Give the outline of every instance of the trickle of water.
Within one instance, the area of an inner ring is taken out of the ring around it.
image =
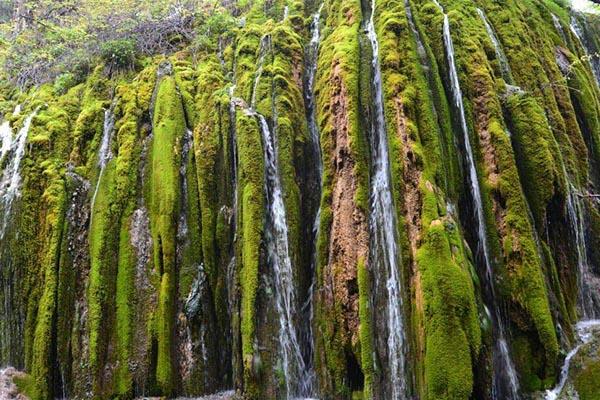
[[[587,39],[584,28],[580,23],[575,14],[571,19],[570,29],[578,40],[585,51],[588,61],[593,73],[597,83],[600,87],[600,56],[594,48],[591,42]],[[585,24],[585,18],[582,18]]]
[[[568,194],[566,200],[566,207],[571,229],[574,235],[577,255],[579,296],[579,305],[582,314],[583,320],[587,320],[600,317],[600,294],[598,291],[598,279],[594,274],[588,258],[588,248],[585,231],[585,207],[574,186],[569,180],[568,183]],[[568,179],[565,170],[565,177]]]
[[[303,374],[303,380],[300,384],[301,392],[304,396],[312,396],[315,391],[315,382],[316,378],[313,367],[313,334],[312,327],[315,275],[317,260],[316,242],[320,226],[320,216],[321,212],[320,203],[323,170],[319,128],[317,123],[314,90],[314,85],[317,69],[320,41],[320,18],[323,7],[323,2],[313,16],[311,26],[311,39],[306,50],[306,72],[304,86],[305,103],[309,133],[311,138],[313,159],[315,166],[315,188],[319,191],[314,195],[319,203],[315,216],[312,231],[312,253],[311,268],[312,280],[309,290],[307,299],[301,310],[309,316],[304,331],[303,343],[305,347],[304,357],[307,365],[307,373]]]
[[[370,222],[371,247],[370,262],[374,271],[375,287],[385,286],[387,330],[387,366],[385,379],[389,386],[389,399],[408,399],[408,391],[405,367],[405,349],[406,343],[404,321],[402,310],[402,285],[400,275],[400,250],[397,244],[398,237],[396,216],[394,210],[396,210],[392,194],[388,147],[384,111],[384,102],[379,53],[379,46],[374,22],[375,8],[375,0],[371,0],[370,16],[366,24],[366,33],[372,48],[372,81],[373,112],[374,116],[371,122],[370,133],[372,168],[370,208]]]
[[[0,162],[11,148],[13,131],[10,125],[10,122],[5,120],[0,126]]]
[[[298,305],[296,298],[292,267],[289,251],[287,224],[281,184],[279,175],[273,135],[264,116],[256,114],[258,119],[262,136],[265,162],[265,183],[268,207],[267,242],[267,247],[269,263],[273,271],[272,278],[275,288],[275,302],[280,324],[279,335],[281,366],[286,382],[287,398],[291,399],[301,396],[299,384],[302,380],[301,376],[307,369],[303,359],[298,339],[297,328],[294,323],[296,312]]]
[[[98,154],[97,166],[100,170],[91,202],[90,219],[90,229],[92,226],[93,218],[96,199],[104,172],[106,166],[113,156],[111,149],[111,145],[115,124],[115,116],[113,110],[114,103],[110,108],[105,110],[103,129],[103,134]]]
[[[0,163],[4,158],[4,157],[10,150],[12,146],[13,134],[12,128],[9,120],[4,120],[0,126]],[[19,114],[21,109],[21,105],[17,105],[13,113],[13,117]]]
[[[555,29],[556,29],[564,43],[568,43],[567,37],[559,18],[554,14],[551,14],[551,15]]]
[[[255,77],[252,94],[250,108],[255,110],[256,106],[256,97],[260,80],[262,76],[265,58],[269,47],[270,39],[269,35],[264,35],[261,39],[259,50],[258,68],[256,72]]]
[[[285,379],[286,399],[296,399],[311,396],[305,392],[312,389],[303,387],[305,382],[310,382],[308,375],[313,374],[311,367],[304,362],[299,341],[298,329],[295,323],[299,305],[297,301],[295,285],[289,249],[287,222],[282,189],[278,167],[278,159],[276,151],[276,125],[272,130],[268,124],[266,118],[254,110],[257,90],[262,74],[263,66],[266,55],[270,47],[270,39],[268,35],[262,38],[259,53],[258,67],[253,87],[251,107],[244,107],[242,100],[236,99],[235,104],[245,108],[247,114],[256,117],[262,137],[265,168],[265,189],[267,204],[267,220],[265,237],[267,246],[268,263],[272,271],[270,275],[275,289],[275,306],[279,319],[279,367]],[[273,106],[273,119],[277,121],[276,110]]]
[[[234,227],[233,226],[234,235],[236,234],[236,230],[238,206],[238,165],[237,142],[237,132],[235,124],[236,122],[236,104],[234,98],[234,93],[237,85],[232,85],[228,90],[230,99],[229,112],[229,116],[231,127],[230,132],[231,138],[232,172],[233,212],[232,219]]]
[[[313,146],[313,152],[316,157],[316,166],[319,188],[321,185],[321,178],[323,170],[322,161],[322,154],[320,144],[319,130],[316,117],[314,90],[314,85],[317,69],[320,41],[320,18],[323,7],[322,3],[320,8],[313,16],[311,27],[311,40],[307,49],[306,59],[307,59],[305,90],[305,100],[307,111],[309,133],[311,137]]]
[[[21,182],[20,169],[21,162],[25,154],[25,147],[29,131],[32,121],[38,110],[36,109],[26,118],[22,127],[11,143],[10,148],[4,155],[11,157],[2,173],[0,180],[0,209],[3,213],[2,224],[0,227],[0,239],[3,239],[10,219],[12,207],[14,200],[20,195],[19,191]]]
[[[576,326],[576,330],[579,342],[567,355],[563,364],[561,371],[559,382],[554,389],[546,391],[545,400],[557,400],[564,388],[566,384],[568,377],[571,362],[573,358],[579,351],[581,347],[589,343],[592,338],[591,330],[596,329],[600,327],[600,320],[589,320],[580,322]]]
[[[208,288],[208,278],[205,271],[204,265],[200,263],[197,268],[197,275],[193,282],[189,293],[184,305],[184,311],[188,319],[191,319],[197,316],[203,308],[203,301],[206,301]],[[209,353],[207,343],[209,339],[206,324],[200,324],[200,334],[198,339],[198,343],[193,344],[199,346],[203,364],[202,364],[205,368],[209,368]],[[204,387],[208,386],[208,381],[209,373],[204,373],[203,375],[204,383],[203,381]]]
[[[234,96],[236,85],[229,86],[228,92],[230,100],[229,109],[230,135],[231,157],[232,192],[232,217],[231,215],[233,238],[233,243],[235,243],[237,236],[238,193],[238,165],[237,142],[236,117],[236,100]],[[232,255],[227,267],[227,277],[228,309],[229,315],[232,315],[236,303],[235,296],[235,283],[236,261],[235,252],[232,248]]]
[[[289,8],[287,5],[284,7],[283,20],[284,21],[288,18],[289,14]]]
[[[178,227],[178,233],[177,233],[179,244],[182,247],[179,252],[183,252],[183,247],[187,239],[188,227],[187,213],[188,205],[188,185],[187,172],[189,152],[193,146],[193,132],[187,127],[182,142],[181,165],[179,170],[181,186],[181,202],[180,217]]]
[[[495,49],[496,57],[500,64],[503,79],[504,79],[507,84],[513,84],[514,80],[513,80],[511,68],[507,58],[505,54],[501,44],[495,32],[483,10],[477,7],[477,11],[484,24],[489,37],[493,44]]]
[[[494,399],[508,399],[515,400],[519,398],[519,385],[516,370],[512,361],[506,338],[506,331],[495,293],[494,284],[494,275],[489,250],[481,192],[475,161],[471,145],[461,89],[455,62],[454,47],[450,31],[449,19],[443,8],[437,1],[433,0],[444,16],[443,31],[451,87],[454,105],[459,115],[465,150],[465,159],[468,170],[468,178],[474,209],[474,215],[476,219],[478,243],[478,253],[485,265],[486,288],[488,292],[489,306],[494,311],[492,320],[495,324],[495,335],[493,381],[493,390],[492,395]]]

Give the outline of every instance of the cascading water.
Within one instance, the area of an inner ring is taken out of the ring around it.
[[[366,33],[372,49],[372,99],[373,115],[370,128],[371,161],[372,167],[370,209],[370,228],[371,244],[370,263],[372,267],[376,290],[382,286],[386,288],[382,296],[386,297],[387,359],[387,368],[385,368],[385,381],[388,385],[389,392],[386,397],[392,399],[408,399],[408,390],[405,360],[406,343],[404,321],[402,310],[403,305],[400,257],[400,250],[397,244],[398,240],[397,224],[395,212],[396,208],[393,200],[387,136],[384,112],[384,100],[379,55],[379,46],[374,22],[375,8],[375,0],[371,0],[370,18],[366,21]]]
[[[289,14],[289,7],[286,5],[284,8],[283,19],[284,21],[288,18]]]
[[[13,134],[12,128],[10,124],[10,121],[5,119],[0,126],[0,164],[5,156],[10,150],[12,146]],[[20,112],[21,106],[18,104],[13,112],[13,116],[17,116]]]
[[[313,16],[311,27],[311,40],[306,52],[306,69],[305,92],[305,102],[307,111],[308,127],[312,142],[313,152],[315,156],[317,177],[319,188],[321,185],[321,178],[323,170],[322,159],[322,154],[320,144],[319,130],[316,117],[314,90],[314,83],[317,71],[317,66],[320,42],[320,20],[323,4]]]
[[[571,30],[578,40],[585,51],[587,58],[595,78],[596,78],[596,82],[600,87],[600,50],[595,49],[589,40],[587,40],[586,34],[584,29],[575,15],[572,16],[570,26]],[[584,22],[586,18],[582,18]]]
[[[25,154],[25,147],[30,126],[33,118],[37,112],[37,109],[25,119],[22,127],[14,137],[9,121],[5,121],[1,126],[2,152],[0,156],[0,165],[4,165],[4,169],[0,173],[0,257],[0,298],[2,302],[0,312],[0,357],[0,366],[7,364],[18,366],[22,363],[22,355],[19,355],[19,349],[22,350],[23,340],[24,317],[18,303],[18,280],[20,275],[14,270],[10,254],[3,253],[7,249],[3,240],[12,217],[13,204],[19,195],[21,181],[20,168],[22,160]],[[20,113],[20,106],[16,107],[14,115]]]
[[[559,18],[554,14],[551,14],[551,15],[555,29],[556,29],[564,43],[568,43],[567,36],[564,30]]]
[[[297,304],[295,292],[293,274],[289,250],[287,224],[281,184],[279,176],[274,137],[264,116],[256,114],[258,119],[262,136],[265,162],[265,183],[268,208],[267,239],[267,247],[269,263],[273,270],[272,276],[275,289],[275,302],[280,324],[279,334],[281,365],[286,380],[287,398],[294,398],[301,395],[298,385],[302,380],[301,375],[307,371],[302,355],[298,339],[297,329],[294,323]]]
[[[90,222],[89,226],[92,227],[93,218],[96,199],[100,186],[101,182],[106,166],[113,156],[111,149],[111,145],[115,124],[115,116],[113,110],[113,104],[110,108],[105,110],[103,129],[103,133],[99,150],[98,155],[97,165],[99,169],[99,173],[96,184],[91,203]]]
[[[576,190],[573,184],[569,181],[565,170],[565,174],[568,184],[568,194],[566,200],[566,207],[567,215],[569,219],[570,227],[574,234],[576,250],[578,269],[579,305],[583,320],[588,320],[600,317],[600,279],[595,276],[592,270],[588,257],[588,247],[585,230],[585,205]]]
[[[493,371],[493,385],[492,398],[497,399],[509,399],[513,400],[519,398],[519,386],[517,374],[511,358],[506,336],[506,331],[495,293],[494,284],[494,277],[488,243],[482,199],[481,190],[478,178],[476,166],[471,145],[461,89],[455,61],[453,40],[451,36],[449,19],[443,8],[437,1],[433,0],[444,16],[443,31],[453,102],[460,120],[460,125],[464,138],[465,162],[468,169],[467,177],[474,208],[474,215],[477,226],[478,254],[485,266],[485,285],[487,292],[487,298],[488,308],[492,310],[491,318],[495,325],[495,337]]]
[[[21,162],[25,154],[25,147],[30,127],[33,119],[37,112],[37,109],[25,119],[22,127],[10,145],[10,149],[5,152],[4,156],[10,157],[4,169],[0,178],[0,211],[2,211],[2,224],[0,227],[0,240],[3,239],[10,220],[11,213],[13,202],[19,196],[20,182],[21,184],[20,168]]]
[[[237,236],[238,195],[238,162],[237,147],[236,114],[236,103],[234,95],[236,86],[232,84],[228,90],[230,100],[229,109],[230,133],[231,169],[232,183],[232,214],[231,218],[232,222],[233,243],[235,243]],[[235,252],[232,248],[232,255],[227,267],[227,279],[228,307],[229,315],[232,315],[235,306],[235,299],[234,286],[236,261]]]
[[[567,355],[563,364],[558,384],[554,389],[546,391],[545,400],[557,400],[561,394],[567,382],[570,367],[572,359],[575,357],[582,347],[590,342],[593,336],[591,332],[592,329],[598,329],[600,326],[600,320],[580,321],[576,326],[576,330],[579,342]]]
[[[489,37],[492,42],[494,46],[496,57],[500,65],[503,78],[507,84],[513,84],[514,81],[509,63],[498,38],[495,32],[483,10],[477,7],[477,11],[484,24]]]
[[[276,140],[276,125],[271,129],[265,117],[254,110],[258,85],[262,75],[264,61],[270,46],[270,37],[265,35],[261,41],[259,56],[259,62],[252,93],[252,106],[246,109],[246,113],[256,117],[262,137],[265,168],[265,189],[267,204],[267,220],[265,232],[268,260],[272,273],[270,274],[275,291],[275,306],[279,321],[279,367],[285,379],[286,399],[292,399],[305,398],[311,396],[312,385],[305,385],[306,382],[311,382],[312,370],[305,362],[302,354],[297,327],[295,323],[298,306],[293,272],[289,249],[287,222],[282,189],[279,173]],[[277,119],[275,106],[273,106],[273,120]]]
[[[270,40],[268,35],[266,35],[261,38],[259,50],[258,67],[255,76],[252,92],[250,107],[253,111],[256,107],[256,97],[258,90],[258,86],[263,73],[264,63],[267,52],[269,40]]]
[[[314,188],[316,189],[315,198],[320,203],[322,188],[322,180],[323,166],[318,124],[317,125],[314,89],[314,83],[317,69],[320,41],[320,20],[323,4],[321,4],[318,10],[313,16],[311,26],[311,39],[306,50],[306,59],[304,89],[305,105],[309,132],[312,145],[312,161],[314,165]],[[303,338],[303,344],[305,348],[304,357],[307,367],[307,373],[303,375],[304,382],[300,382],[304,395],[313,395],[315,389],[315,376],[313,366],[313,333],[312,328],[313,304],[317,258],[316,243],[320,226],[321,209],[318,205],[312,228],[312,255],[310,272],[312,277],[307,299],[301,310],[307,315]]]

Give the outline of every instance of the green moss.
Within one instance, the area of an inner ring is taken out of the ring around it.
[[[561,168],[555,160],[558,149],[543,110],[531,96],[523,95],[514,95],[507,99],[506,105],[510,115],[511,133],[519,172],[525,193],[537,226],[543,226],[546,219],[546,210],[558,187],[563,185]]]
[[[56,304],[58,280],[58,266],[60,259],[60,250],[63,237],[64,211],[66,197],[62,182],[57,179],[54,185],[49,186],[44,193],[44,197],[52,211],[45,217],[46,245],[47,250],[43,265],[43,290],[38,309],[33,344],[31,367],[31,375],[34,381],[34,386],[32,396],[33,400],[50,398],[54,395],[51,377],[53,373],[51,363],[51,356],[56,339],[55,333]]]
[[[600,158],[600,93],[597,89],[598,87],[593,75],[580,63],[573,61],[572,64],[571,74],[567,81],[570,88],[571,97],[574,108],[578,118],[577,120],[587,148],[581,150],[580,156],[590,160],[589,162],[591,178],[595,184],[600,184],[600,165],[598,165]]]
[[[417,253],[417,260],[422,276],[425,305],[425,329],[426,333],[425,376],[428,398],[437,399],[469,399],[473,386],[472,359],[476,359],[481,343],[481,336],[473,287],[466,262],[460,251],[452,250],[460,241],[456,234],[456,224],[451,220],[437,220],[430,221],[423,245]],[[448,238],[454,236],[452,243]]]
[[[19,392],[20,393],[26,396],[30,399],[35,399],[36,393],[35,383],[31,375],[27,375],[23,376],[19,376],[14,378],[14,382]]]
[[[116,373],[116,392],[125,397],[131,395],[133,388],[133,383],[129,363],[131,359],[131,353],[132,343],[134,339],[133,334],[133,307],[135,283],[135,258],[130,244],[129,225],[129,219],[125,219],[121,225],[117,274],[116,293],[116,323],[118,346],[119,351],[118,356],[119,362],[118,369]]]
[[[238,229],[241,234],[241,248],[242,260],[240,273],[241,295],[241,338],[242,356],[244,368],[244,378],[248,385],[247,392],[250,397],[257,395],[256,372],[253,365],[256,342],[256,326],[257,322],[256,311],[256,303],[259,286],[260,251],[263,232],[263,223],[265,216],[263,189],[263,178],[264,180],[262,150],[257,122],[253,117],[238,115],[237,120],[238,144],[240,163],[241,225]]]
[[[216,235],[217,219],[221,205],[220,190],[223,186],[221,182],[226,180],[222,170],[224,163],[222,159],[223,148],[227,146],[225,141],[229,127],[228,114],[229,99],[224,88],[225,83],[222,74],[218,73],[220,67],[217,60],[209,59],[203,63],[199,72],[198,96],[196,100],[198,112],[198,124],[194,132],[194,147],[197,175],[196,179],[198,188],[202,225],[201,237],[203,260],[215,298],[215,304],[223,302],[226,295],[223,289],[219,293],[216,288],[224,288],[223,277],[219,272],[221,268],[218,251],[219,244]],[[221,314],[216,317],[221,318],[227,316]]]
[[[157,353],[156,380],[163,394],[169,395],[173,392],[175,380],[173,368],[172,340],[175,317],[174,313],[175,307],[177,282],[176,277],[176,247],[177,217],[179,213],[179,199],[180,185],[178,172],[181,159],[180,141],[186,129],[186,123],[183,107],[174,79],[168,75],[159,83],[153,117],[153,139],[151,147],[150,187],[150,215],[154,263],[160,277],[160,290],[158,298],[158,309],[155,315],[155,326],[158,344]]]
[[[359,330],[361,349],[361,366],[364,376],[363,398],[370,399],[374,396],[372,392],[373,381],[375,377],[374,372],[374,360],[372,320],[371,312],[372,312],[369,299],[371,295],[370,286],[371,288],[368,272],[365,267],[364,260],[361,260],[357,267],[357,273],[359,292],[359,317],[360,323]]]
[[[592,362],[585,366],[577,375],[574,380],[574,385],[581,400],[596,400],[600,399],[600,360],[595,362]]]

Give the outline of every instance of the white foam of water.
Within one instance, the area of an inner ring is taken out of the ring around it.
[[[497,362],[502,365],[494,365],[494,380],[492,396],[497,400],[501,396],[512,400],[519,398],[519,386],[517,373],[511,358],[506,338],[506,331],[494,291],[494,277],[486,229],[482,197],[475,161],[470,141],[469,133],[464,106],[463,97],[456,66],[454,48],[450,30],[450,25],[448,16],[437,0],[433,0],[444,16],[443,31],[445,45],[454,105],[459,112],[460,124],[463,135],[470,190],[474,205],[477,228],[478,248],[485,265],[485,271],[494,319],[496,325],[495,334],[495,349]],[[501,393],[500,377],[508,377],[507,384],[509,393]]]
[[[389,383],[390,399],[408,399],[408,391],[405,367],[405,349],[406,343],[404,321],[402,313],[402,281],[400,277],[400,250],[397,244],[397,228],[394,201],[392,195],[392,188],[386,127],[385,122],[383,89],[379,56],[379,45],[374,20],[376,1],[372,0],[371,5],[371,14],[366,26],[366,33],[372,47],[372,60],[373,82],[372,86],[374,114],[370,133],[373,173],[371,181],[370,218],[372,266],[376,269],[375,275],[376,285],[383,280],[385,284],[387,302],[385,311],[387,322],[387,354],[388,366],[386,379]]]
[[[21,182],[20,170],[21,162],[25,154],[25,147],[29,131],[33,118],[37,113],[37,109],[26,118],[22,127],[12,141],[10,145],[10,158],[0,178],[0,208],[3,212],[2,223],[0,227],[0,239],[3,238],[9,221],[12,207],[14,201],[20,194],[19,190]]]
[[[566,384],[568,377],[571,362],[574,356],[578,353],[582,346],[590,342],[592,338],[591,330],[595,328],[600,328],[600,320],[586,320],[579,322],[576,326],[576,330],[579,342],[567,355],[563,364],[561,371],[559,382],[554,389],[546,391],[545,400],[556,400],[558,399]]]

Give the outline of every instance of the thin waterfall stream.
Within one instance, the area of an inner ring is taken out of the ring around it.
[[[600,317],[600,280],[593,272],[593,268],[588,257],[589,249],[586,232],[586,206],[575,184],[567,171],[564,161],[561,160],[563,175],[567,183],[566,210],[571,230],[574,235],[578,268],[579,306],[581,313],[582,321],[595,319]],[[570,29],[585,51],[590,65],[598,84],[600,85],[600,55],[596,54],[590,44],[586,39],[584,30],[574,14],[571,19]],[[562,36],[567,37],[557,17],[553,15],[556,28]]]
[[[307,47],[305,57],[306,61],[305,70],[304,93],[308,127],[312,148],[312,160],[314,164],[314,182],[316,191],[315,196],[319,205],[316,211],[312,227],[311,260],[310,270],[311,282],[308,292],[308,296],[301,310],[306,317],[304,326],[303,341],[304,350],[303,354],[307,369],[300,384],[302,388],[302,393],[307,396],[314,396],[316,388],[316,378],[313,366],[313,357],[314,349],[312,324],[314,312],[313,307],[317,260],[317,239],[320,227],[320,220],[321,212],[320,201],[322,190],[323,163],[320,140],[320,133],[316,117],[316,102],[314,90],[315,79],[317,71],[318,59],[321,38],[320,21],[321,13],[324,5],[322,2],[317,12],[313,15],[311,25],[311,39]]]
[[[598,85],[600,88],[600,55],[597,50],[593,48],[592,44],[587,40],[586,35],[584,28],[580,23],[575,14],[571,18],[570,28],[573,33],[580,43],[586,54],[586,56],[595,78]]]
[[[5,118],[0,127],[0,163],[4,159],[5,155],[11,150],[13,142],[13,131],[11,126],[10,121]],[[17,105],[14,110],[12,115],[17,117],[21,110],[21,106]]]
[[[568,43],[567,36],[564,30],[559,18],[554,14],[552,13],[551,15],[553,22],[555,28],[561,37],[562,40],[566,43]]]
[[[557,400],[561,394],[566,385],[570,369],[572,359],[576,356],[583,346],[589,343],[592,339],[593,335],[591,331],[600,327],[600,320],[588,320],[586,321],[580,321],[576,326],[576,330],[578,343],[566,356],[565,361],[562,367],[558,384],[554,389],[546,391],[545,400]]]
[[[238,197],[238,165],[237,142],[236,117],[236,104],[234,95],[235,93],[236,85],[234,84],[228,88],[230,102],[228,111],[230,123],[230,141],[231,163],[232,189],[232,204],[231,223],[233,236],[232,239],[232,252],[230,260],[227,266],[227,279],[228,309],[229,315],[232,315],[235,307],[235,300],[234,285],[236,268],[235,245],[237,238]]]
[[[267,219],[265,229],[265,237],[267,250],[268,264],[271,269],[271,280],[275,291],[274,302],[279,321],[279,334],[278,332],[280,370],[285,380],[285,399],[313,398],[313,390],[314,372],[311,364],[306,363],[302,353],[299,330],[296,324],[297,316],[300,308],[298,303],[288,239],[288,231],[282,184],[279,174],[279,170],[276,140],[277,120],[277,111],[273,102],[273,127],[269,126],[266,118],[255,110],[257,92],[267,54],[271,47],[270,37],[266,34],[261,40],[260,45],[257,70],[254,81],[250,107],[245,106],[243,100],[236,99],[236,104],[244,109],[247,115],[254,116],[257,120],[262,138],[265,169],[265,191],[267,206]]]
[[[568,185],[568,191],[566,199],[566,207],[569,224],[575,239],[576,252],[578,269],[579,305],[582,317],[582,321],[595,319],[600,317],[600,280],[594,274],[588,256],[588,246],[585,229],[585,206],[575,187],[571,182],[565,170],[564,172]]]
[[[20,168],[22,160],[25,154],[25,147],[29,131],[32,121],[38,111],[37,109],[26,117],[21,128],[10,144],[10,148],[5,152],[3,150],[3,157],[10,157],[4,169],[0,178],[0,209],[3,213],[2,220],[2,224],[0,227],[0,239],[3,239],[10,220],[12,208],[15,199],[19,196],[19,192],[21,181]]]
[[[519,399],[519,386],[518,377],[510,354],[504,322],[496,296],[494,284],[494,276],[486,229],[482,197],[475,161],[471,145],[461,89],[454,54],[454,46],[450,31],[450,25],[449,18],[444,9],[437,1],[433,0],[444,16],[443,31],[453,102],[460,120],[460,127],[462,131],[465,151],[465,162],[468,169],[467,177],[474,208],[474,215],[477,227],[478,253],[485,266],[484,276],[485,280],[485,288],[487,292],[487,308],[494,326],[493,373],[493,384],[492,395],[493,399]]]
[[[374,21],[376,1],[372,0],[369,19],[365,23],[366,34],[371,45],[372,57],[371,65],[372,73],[372,100],[373,114],[369,134],[372,169],[370,196],[370,216],[369,225],[371,240],[370,263],[372,267],[376,290],[381,287],[385,288],[386,307],[385,311],[387,322],[387,364],[385,380],[388,384],[389,399],[409,399],[409,388],[406,370],[406,351],[407,341],[405,335],[402,295],[403,291],[401,275],[400,250],[398,243],[397,220],[395,203],[393,198],[387,132],[385,123],[383,90],[379,54],[379,45]]]
[[[115,116],[113,110],[114,106],[114,102],[104,113],[104,118],[103,133],[99,150],[98,155],[97,165],[99,169],[99,172],[91,202],[90,217],[90,221],[89,225],[91,230],[93,219],[95,202],[105,170],[106,166],[113,156],[111,149],[112,138],[115,126]]]
[[[482,9],[478,8],[477,7],[477,11],[484,24],[489,37],[492,42],[494,46],[496,57],[499,63],[501,68],[502,76],[506,83],[512,85],[514,82],[510,65],[504,51],[496,34],[487,17]]]

